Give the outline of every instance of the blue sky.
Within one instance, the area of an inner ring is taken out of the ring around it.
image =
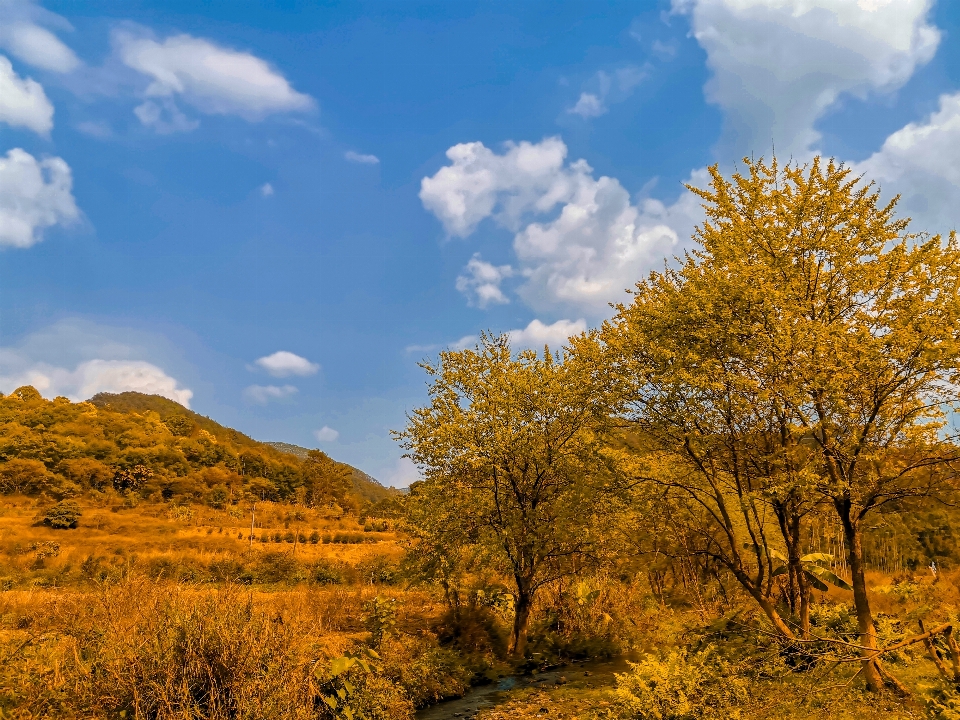
[[[943,232],[955,228],[960,192],[960,5],[942,0],[671,0],[645,2],[391,3],[0,2],[0,392],[31,382],[46,395],[82,399],[102,390],[158,392],[258,438],[319,447],[391,484],[404,485],[416,476],[388,435],[425,397],[425,377],[416,362],[446,347],[467,346],[481,329],[510,332],[516,345],[560,345],[568,335],[601,321],[629,285],[686,247],[700,209],[681,183],[700,181],[711,162],[730,170],[745,153],[807,159],[817,152],[835,156],[879,182],[885,195],[899,192],[918,229]]]

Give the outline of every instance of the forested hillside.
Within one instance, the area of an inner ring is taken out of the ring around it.
[[[100,393],[86,402],[73,403],[62,397],[46,401],[35,388],[25,386],[0,399],[0,491],[7,493],[46,494],[56,499],[110,489],[120,492],[134,491],[141,499],[205,501],[222,504],[248,497],[264,500],[295,501],[310,505],[335,503],[354,510],[381,498],[374,486],[384,495],[389,492],[371,480],[360,486],[352,480],[359,471],[314,449],[294,455],[248,437],[163,397],[132,392],[117,394]]]
[[[359,497],[372,503],[387,501],[398,496],[401,491],[385,487],[372,477],[358,468],[349,466],[351,471],[351,483],[352,491]],[[303,460],[307,459],[311,450],[307,448],[284,442],[268,441],[265,444],[283,452],[293,455]]]

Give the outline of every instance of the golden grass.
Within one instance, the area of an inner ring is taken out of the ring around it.
[[[83,515],[76,529],[55,530],[39,523],[45,503],[24,497],[7,497],[0,504],[0,590],[33,586],[69,586],[78,582],[145,574],[155,577],[213,581],[226,579],[258,583],[255,566],[265,559],[281,557],[305,569],[322,561],[342,565],[348,569],[374,562],[396,564],[403,552],[395,532],[368,532],[352,518],[334,518],[314,510],[270,503],[258,503],[252,544],[249,508],[219,510],[202,506],[177,506],[145,503],[129,508],[117,497],[110,504],[81,501]],[[331,543],[340,536],[364,542],[356,544]],[[296,581],[296,573],[288,572],[283,581]],[[301,582],[311,574],[303,570]],[[169,574],[179,568],[176,578]]]

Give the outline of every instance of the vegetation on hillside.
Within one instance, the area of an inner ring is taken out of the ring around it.
[[[301,458],[251,439],[164,398],[132,392],[97,395],[87,402],[73,403],[63,397],[47,400],[29,385],[0,398],[0,493],[44,494],[59,499],[90,492],[101,493],[108,489],[159,501],[203,501],[224,506],[242,499],[293,501],[310,506],[337,504],[344,508],[357,508],[371,501],[354,490],[352,480],[355,470],[317,450],[305,451]]]
[[[425,364],[429,398],[394,435],[424,476],[407,494],[383,494],[325,454],[279,443],[261,444],[162,399],[131,393],[98,396],[87,403],[45,399],[27,386],[0,400],[0,714],[19,718],[54,717],[409,719],[417,708],[509,675],[568,665],[499,697],[507,703],[475,715],[481,720],[550,716],[602,720],[657,720],[960,717],[960,509],[960,454],[955,420],[960,409],[960,244],[956,238],[913,234],[871,187],[844,167],[818,160],[803,166],[745,160],[746,172],[726,178],[714,167],[709,189],[690,188],[704,200],[707,220],[696,232],[697,247],[672,267],[649,275],[603,326],[573,339],[563,351],[514,351],[507,336],[482,335],[477,347],[443,353]],[[626,657],[615,674],[579,670],[574,660]]]

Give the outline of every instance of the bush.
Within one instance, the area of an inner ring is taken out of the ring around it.
[[[398,579],[398,566],[387,557],[383,556],[374,556],[366,560],[359,562],[356,567],[357,574],[362,582],[367,582],[375,585],[379,584],[392,585],[396,583]]]
[[[316,562],[313,569],[313,573],[314,581],[320,585],[336,585],[345,584],[348,580],[348,576],[347,567],[342,563],[321,559]]]
[[[67,500],[59,503],[48,510],[42,519],[44,523],[55,529],[61,529],[76,528],[82,513],[80,506],[74,501]]]
[[[285,553],[279,552],[268,552],[263,554],[259,560],[256,570],[256,578],[263,583],[277,583],[297,579],[298,571],[300,567],[296,560]]]
[[[221,509],[228,503],[230,496],[229,490],[226,485],[218,484],[212,488],[208,496],[208,502],[210,506],[217,509]]]
[[[42,461],[31,459],[14,458],[0,463],[0,493],[16,493],[33,494],[45,490],[54,480],[53,474],[49,472]]]
[[[617,675],[617,687],[614,694],[618,715],[626,720],[716,720],[742,718],[740,708],[746,704],[748,697],[746,682],[732,671],[731,666],[715,654],[712,647],[708,647],[702,652],[694,655],[676,651],[663,658],[648,655],[638,663],[632,663],[630,672]]]

